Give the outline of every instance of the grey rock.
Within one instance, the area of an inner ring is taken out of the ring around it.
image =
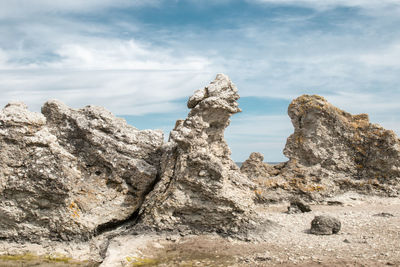
[[[329,216],[315,216],[311,223],[311,227],[310,231],[312,234],[319,235],[327,235],[336,234],[340,231],[341,227],[341,222],[337,219],[333,217]]]
[[[246,235],[247,230],[252,227],[257,219],[254,210],[254,185],[245,175],[241,174],[237,166],[230,158],[230,150],[224,139],[224,130],[229,124],[231,115],[241,111],[236,101],[239,97],[235,85],[224,74],[219,74],[214,81],[203,89],[197,91],[193,96],[189,98],[188,105],[191,109],[186,120],[178,120],[174,129],[170,135],[170,141],[163,146],[163,155],[161,159],[161,179],[157,184],[154,190],[147,196],[140,212],[141,219],[139,223],[140,227],[162,231],[176,231],[188,233],[215,232],[227,235]]]
[[[288,210],[287,212],[288,214],[301,213],[310,212],[311,210],[310,206],[308,205],[303,201],[300,199],[296,198],[290,201],[290,206],[288,206]]]
[[[0,238],[17,241],[27,240],[37,242],[44,238],[56,240],[86,240],[111,225],[127,219],[140,207],[145,195],[152,187],[157,177],[158,163],[157,149],[163,144],[163,134],[159,131],[142,131],[127,125],[125,121],[115,117],[103,108],[90,106],[78,110],[72,109],[57,101],[49,101],[42,108],[43,114],[30,112],[23,103],[10,103],[0,113]]]

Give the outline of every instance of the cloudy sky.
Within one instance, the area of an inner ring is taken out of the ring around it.
[[[27,103],[31,110],[38,111],[47,99],[58,99],[73,107],[79,108],[89,104],[102,105],[138,128],[161,128],[167,136],[176,119],[187,117],[186,101],[193,91],[208,84],[220,72],[227,74],[238,87],[241,98],[239,102],[243,112],[234,116],[226,134],[235,161],[244,161],[252,151],[263,152],[267,161],[283,161],[282,148],[293,129],[287,114],[287,106],[293,98],[305,93],[322,95],[335,105],[352,113],[369,113],[372,121],[400,133],[400,0],[182,0],[0,0],[0,103],[3,107],[10,100],[21,100]]]

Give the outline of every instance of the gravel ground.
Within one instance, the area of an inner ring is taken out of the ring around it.
[[[272,266],[276,265],[285,266],[400,266],[400,198],[383,198],[357,195],[352,193],[328,200],[342,202],[344,205],[311,205],[312,211],[307,213],[293,214],[286,214],[288,203],[260,207],[259,211],[264,213],[270,219],[281,225],[269,230],[269,239],[264,242],[255,243],[232,240],[226,240],[216,236],[167,237],[171,240],[159,240],[149,244],[142,252],[143,257],[154,259],[153,266]],[[338,218],[343,225],[339,234],[322,236],[309,234],[310,224],[315,215],[328,215]],[[384,212],[394,216],[383,217],[375,215]]]
[[[284,213],[290,203],[285,203],[266,206],[259,206],[259,212],[278,224],[274,227],[266,226],[267,240],[260,242],[248,242],[231,239],[224,239],[216,235],[190,236],[165,236],[161,235],[129,236],[119,236],[111,241],[106,257],[100,267],[137,266],[400,266],[400,198],[384,198],[360,195],[349,193],[326,201],[336,201],[336,205],[321,204],[317,205],[311,205],[312,212],[293,214]],[[318,215],[328,215],[337,218],[341,221],[342,228],[338,234],[322,236],[314,235],[309,233],[311,220]],[[90,250],[86,245],[73,245],[69,250],[60,244],[59,249],[53,244],[46,249],[68,255],[74,258],[83,260],[88,257]],[[5,243],[0,243],[1,251],[9,251],[9,255],[16,252],[25,253],[32,251],[44,255],[46,250],[39,245],[22,245],[11,247]],[[65,266],[69,263],[54,263],[18,261],[8,262],[0,258],[0,266]],[[388,216],[375,216],[386,212]],[[84,263],[79,266],[96,266]],[[74,254],[67,253],[70,249]]]

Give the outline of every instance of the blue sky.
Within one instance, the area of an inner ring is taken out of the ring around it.
[[[161,128],[167,136],[177,119],[187,117],[186,99],[193,91],[206,85],[220,72],[227,74],[238,87],[241,98],[239,102],[243,112],[234,116],[225,134],[232,151],[232,158],[237,161],[244,161],[253,150],[264,154],[267,161],[283,161],[282,148],[293,129],[286,113],[288,105],[293,98],[305,93],[322,95],[335,105],[352,113],[369,113],[372,121],[400,134],[400,1],[396,0],[218,0],[68,0],[0,0],[0,101],[2,106],[12,100],[21,100],[28,104],[31,110],[38,111],[47,99],[58,99],[75,108],[91,104],[104,106],[138,128]]]

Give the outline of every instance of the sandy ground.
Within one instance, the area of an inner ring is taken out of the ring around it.
[[[123,236],[113,239],[110,243],[106,257],[100,267],[127,266],[400,266],[400,198],[384,198],[365,196],[349,193],[331,200],[341,201],[344,205],[311,205],[312,211],[307,213],[293,214],[286,214],[288,203],[266,206],[259,206],[259,211],[272,221],[276,222],[279,226],[269,227],[267,240],[255,243],[222,238],[216,235],[192,236]],[[326,236],[309,234],[310,224],[315,215],[329,215],[338,218],[342,224],[341,230],[338,234]],[[12,263],[0,260],[0,266],[68,266],[68,264],[45,263],[31,262],[21,261]],[[394,216],[383,217],[375,215],[384,212]],[[86,251],[81,249],[81,254]]]

